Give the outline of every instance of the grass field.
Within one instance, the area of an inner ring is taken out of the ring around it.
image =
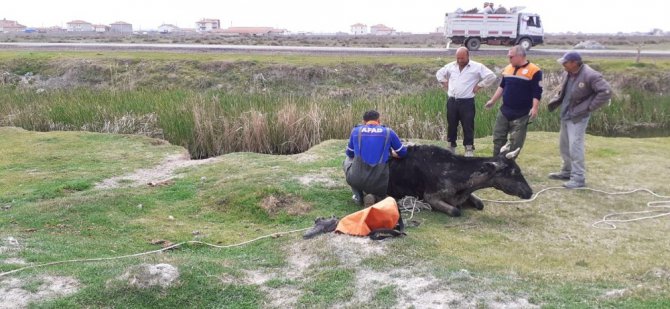
[[[342,216],[357,210],[340,171],[346,137],[365,109],[376,108],[382,112],[382,120],[411,142],[444,144],[444,94],[434,83],[435,70],[453,59],[448,55],[439,58],[400,56],[379,57],[108,52],[0,52],[0,308],[180,307],[255,308],[429,308],[441,307],[486,308],[665,308],[670,306],[670,265],[667,258],[669,217],[619,223],[614,230],[596,222],[613,212],[646,211],[646,201],[669,200],[640,192],[627,195],[610,195],[593,191],[550,189],[528,203],[487,202],[484,211],[466,210],[459,219],[426,211],[414,214],[406,237],[378,242],[362,238],[330,234],[303,241],[298,231],[226,249],[191,243],[163,252],[119,259],[113,257],[157,250],[187,241],[200,241],[223,246],[310,227],[317,216]],[[667,59],[608,59],[588,59],[616,88],[612,105],[593,114],[588,132],[594,134],[632,134],[637,138],[587,136],[588,187],[613,192],[644,188],[668,196],[670,102]],[[560,185],[545,176],[559,168],[557,117],[543,107],[518,161],[534,192]],[[477,156],[490,154],[494,111],[477,110]],[[530,59],[545,69],[545,101],[557,86],[560,68],[553,58]],[[476,59],[499,73],[508,60],[502,57]],[[516,200],[497,191],[483,190],[476,194],[488,200]],[[111,259],[40,266],[49,262],[98,258]],[[183,156],[216,158],[198,162],[180,160]],[[494,90],[489,89],[476,98],[479,107]],[[641,139],[647,129],[658,137]],[[160,264],[162,277],[152,272]]]
[[[408,228],[407,237],[379,242],[341,235],[324,235],[304,241],[298,232],[279,237],[265,238],[239,247],[220,249],[194,244],[157,254],[107,261],[68,263],[24,270],[0,277],[0,299],[16,308],[32,304],[40,308],[117,307],[327,308],[429,307],[664,308],[670,305],[670,265],[667,259],[669,217],[617,224],[616,230],[595,228],[591,225],[608,213],[646,210],[645,201],[662,200],[643,193],[617,196],[588,191],[548,190],[532,202],[515,204],[487,202],[484,211],[468,210],[459,219],[431,212],[415,213],[412,220],[420,226]],[[186,150],[142,136],[75,132],[33,132],[7,127],[0,129],[0,273],[54,261],[118,256],[160,249],[160,240],[175,243],[197,240],[219,245],[235,244],[269,234],[309,227],[316,216],[342,216],[355,211],[340,170],[345,140],[328,140],[301,154],[283,156],[246,153],[229,153],[208,164],[178,170],[182,176],[162,185],[95,189],[96,182],[159,164],[166,157]],[[611,192],[645,188],[667,196],[670,138],[611,138],[587,136],[588,187]],[[545,176],[559,167],[556,133],[531,132],[518,162],[535,192],[558,185]],[[143,287],[142,264],[164,264],[175,267],[180,276],[162,286],[157,284]],[[517,200],[498,191],[484,190],[477,194],[486,199]],[[491,150],[490,136],[476,140],[483,154]]]

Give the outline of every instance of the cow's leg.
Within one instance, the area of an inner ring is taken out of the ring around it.
[[[478,210],[483,210],[484,206],[483,202],[478,198],[475,196],[471,194],[470,194],[463,204],[466,207],[470,207],[474,208]]]
[[[451,216],[457,217],[461,215],[460,209],[451,205],[444,200],[439,192],[438,193],[428,194],[424,194],[424,198],[427,203],[431,205],[432,208],[438,211],[443,212]]]

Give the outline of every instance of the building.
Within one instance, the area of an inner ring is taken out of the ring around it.
[[[94,31],[97,32],[101,33],[105,32],[109,32],[110,30],[110,26],[99,24],[97,25],[93,25]]]
[[[70,32],[93,32],[94,28],[92,24],[88,22],[80,20],[74,20],[67,23],[67,31]]]
[[[121,21],[117,21],[117,22],[111,24],[111,28],[110,31],[114,33],[132,33],[133,29],[132,24]]]
[[[158,31],[161,33],[166,34],[166,33],[179,32],[180,30],[180,28],[171,24],[163,24],[158,27]]]
[[[198,32],[207,32],[218,29],[221,29],[220,24],[220,20],[218,19],[203,19],[197,22],[196,23],[196,28]]]
[[[363,35],[368,34],[368,29],[367,25],[359,23],[355,23],[357,24],[351,25],[351,33],[354,35]]]
[[[395,34],[395,29],[386,26],[382,24],[378,24],[370,27],[370,34],[375,35],[390,35]]]
[[[25,30],[26,26],[19,24],[17,21],[9,20],[3,18],[0,22],[0,33],[7,32],[21,32]]]

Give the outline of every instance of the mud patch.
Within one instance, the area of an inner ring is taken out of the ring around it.
[[[311,205],[307,203],[301,199],[292,195],[277,195],[273,194],[266,197],[261,201],[261,206],[268,214],[272,216],[277,214],[282,211],[284,211],[290,215],[301,215],[305,214],[311,210]]]
[[[184,177],[180,174],[174,174],[177,169],[217,162],[221,159],[215,157],[201,160],[191,160],[188,154],[184,153],[169,156],[158,165],[149,169],[140,169],[125,175],[113,177],[102,181],[95,186],[96,189],[106,189],[136,187],[146,185],[152,185],[152,186],[169,183],[170,179]]]
[[[21,279],[17,278],[8,278],[4,280],[0,280],[0,308],[28,308],[29,304],[53,299],[69,295],[78,291],[79,287],[79,283],[76,279],[69,277],[40,276],[38,277]]]

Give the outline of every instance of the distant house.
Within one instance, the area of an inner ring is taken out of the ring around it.
[[[92,24],[88,22],[80,20],[75,20],[67,23],[67,31],[70,32],[93,32],[94,28]]]
[[[110,31],[116,33],[132,33],[133,29],[132,24],[121,21],[116,21],[118,22],[113,23],[110,25],[111,27]]]
[[[395,34],[395,29],[386,26],[382,24],[378,24],[370,27],[370,33],[374,35],[390,35]]]
[[[196,28],[198,32],[207,32],[218,29],[221,29],[220,24],[220,20],[218,19],[203,19],[201,20],[196,22]]]
[[[179,27],[175,26],[171,24],[163,24],[158,27],[158,31],[165,34],[166,33],[178,32],[180,31]]]
[[[277,29],[270,27],[230,27],[230,28],[218,30],[213,32],[229,35],[246,36],[262,36],[279,35],[287,33],[285,29]]]
[[[103,33],[104,32],[109,32],[110,30],[110,26],[100,24],[98,25],[93,25],[94,31],[97,32]]]
[[[9,20],[3,18],[0,22],[0,33],[5,32],[21,32],[25,31],[26,27],[26,26],[19,24],[17,21]]]
[[[361,35],[368,34],[368,29],[367,25],[359,23],[355,23],[357,24],[351,25],[351,33],[354,35]]]

